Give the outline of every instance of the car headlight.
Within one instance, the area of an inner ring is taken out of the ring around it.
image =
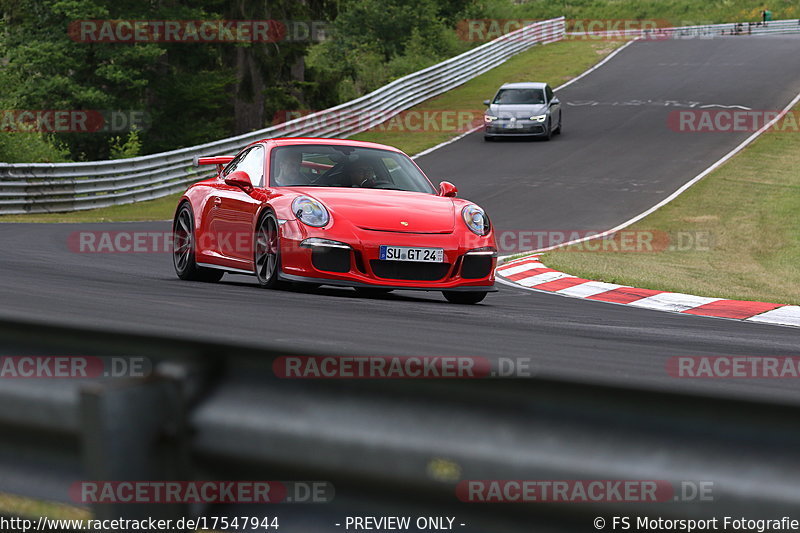
[[[547,116],[548,115],[544,114],[542,115],[534,116],[530,117],[530,120],[538,122],[540,122],[540,123],[545,121]]]
[[[491,122],[498,119],[498,117],[496,116],[488,115],[484,115],[484,121],[487,123]]]
[[[465,206],[462,210],[462,217],[464,222],[471,231],[476,234],[482,236],[488,235],[491,229],[490,222],[483,209],[476,205],[472,204]]]
[[[318,201],[306,196],[301,196],[292,201],[292,211],[298,220],[312,227],[321,227],[326,225],[330,221],[330,216],[326,208]]]

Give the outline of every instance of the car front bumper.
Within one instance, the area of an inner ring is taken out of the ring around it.
[[[308,228],[298,228],[290,221],[282,226],[281,247],[281,278],[286,280],[331,285],[420,290],[454,290],[495,291],[496,245],[492,234],[484,237],[456,233],[442,234],[423,234],[362,230],[352,238],[334,236],[322,230],[308,231]],[[434,248],[444,249],[444,261],[440,263],[380,260],[380,245]],[[336,246],[302,246],[303,241],[311,237],[327,239],[346,244],[347,248]]]
[[[484,129],[485,136],[497,137],[502,136],[516,136],[520,135],[533,136],[542,136],[547,134],[547,122],[540,122],[528,120],[517,120],[513,122],[507,119],[498,119],[490,123],[485,124]]]

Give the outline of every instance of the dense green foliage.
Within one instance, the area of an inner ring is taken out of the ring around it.
[[[90,160],[133,156],[184,147],[259,129],[282,119],[284,110],[321,109],[357,97],[401,76],[443,60],[480,43],[467,40],[458,32],[459,22],[478,18],[540,19],[563,15],[569,18],[665,19],[672,24],[755,19],[762,8],[769,7],[777,18],[797,17],[799,0],[771,0],[768,6],[742,0],[530,0],[518,4],[510,0],[269,0],[262,2],[235,0],[0,0],[0,110],[95,110],[140,114],[145,118],[136,131],[128,129],[88,133],[9,132],[0,125],[0,161],[35,161]],[[130,43],[84,42],[72,39],[67,29],[78,20],[243,20],[322,21],[327,39],[281,39],[274,42],[235,43],[145,42]]]
[[[423,0],[351,0],[342,4],[343,8],[333,25],[331,39],[316,46],[311,52],[308,63],[324,79],[335,84],[339,100],[346,100],[376,89],[390,80],[430,65],[466,50],[470,44],[459,40],[453,29],[466,12],[455,9],[454,2]]]
[[[452,29],[458,19],[466,15],[462,0],[303,0],[270,0],[266,2],[247,2],[243,0],[175,0],[155,2],[136,0],[0,0],[2,23],[0,33],[0,108],[4,110],[94,110],[141,114],[146,120],[134,134],[127,129],[87,133],[27,133],[0,131],[0,161],[52,160],[87,160],[133,156],[202,143],[267,126],[285,110],[316,109],[330,106],[378,87],[390,79],[434,63],[468,47],[467,43],[460,42]],[[275,42],[178,43],[172,42],[81,42],[68,32],[71,22],[90,20],[221,20],[321,21],[329,38],[320,44],[311,39],[280,39]]]
[[[265,101],[269,95],[283,96],[292,93],[292,81],[287,66],[305,55],[309,43],[192,43],[148,42],[126,43],[82,42],[72,39],[68,31],[71,22],[85,20],[303,20],[326,14],[325,2],[299,2],[291,1],[260,3],[252,8],[249,2],[220,0],[147,2],[136,0],[0,0],[3,18],[0,39],[0,88],[0,104],[4,110],[90,110],[143,113],[146,118],[145,128],[131,136],[129,131],[59,133],[49,140],[44,134],[35,137],[66,148],[71,159],[99,159],[122,155],[127,157],[201,143],[264,126],[269,104]],[[15,136],[34,137],[28,133],[1,132],[0,147],[20,145]],[[0,160],[29,159],[28,155],[2,150]],[[63,149],[53,151],[52,160],[63,155]],[[279,105],[298,104],[297,99],[288,99]],[[253,105],[261,111],[254,114]]]

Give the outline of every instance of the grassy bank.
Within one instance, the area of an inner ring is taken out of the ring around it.
[[[172,219],[180,193],[161,198],[129,204],[69,213],[56,213],[21,215],[10,215],[0,216],[0,223],[5,222],[69,223],[90,222],[148,221]]]
[[[437,110],[442,111],[483,111],[482,100],[491,97],[499,85],[505,82],[527,80],[545,81],[557,86],[577,75],[602,59],[622,43],[615,42],[581,41],[565,41],[537,47],[513,57],[502,65],[441,96],[422,103],[409,111]],[[172,219],[178,194],[161,199],[73,213],[0,216],[0,222],[101,222],[157,220]],[[394,145],[411,154],[417,153],[458,135],[460,131],[445,131],[427,130],[398,132],[388,129],[378,129],[357,135],[352,138]]]
[[[593,19],[658,20],[672,26],[730,22],[743,22],[760,20],[760,11],[766,8],[772,11],[774,20],[796,18],[800,17],[800,7],[795,0],[772,0],[768,2],[754,2],[749,0],[571,0],[562,2],[549,0],[534,0],[508,8],[512,16],[535,18],[549,18],[564,15],[569,19]]]
[[[574,248],[546,253],[543,261],[550,267],[585,278],[645,288],[688,293],[703,296],[800,304],[800,228],[796,222],[800,205],[800,133],[796,128],[799,105],[788,122],[763,135],[746,149],[669,204],[629,228],[633,230],[668,232],[671,236],[684,235],[704,236],[701,245],[684,251],[670,250],[654,253],[623,253],[578,251]]]
[[[354,135],[354,139],[376,142],[396,146],[410,154],[418,153],[458,135],[459,131],[441,131],[447,127],[447,116],[452,117],[454,112],[468,112],[481,121],[484,109],[483,100],[491,98],[502,83],[521,81],[544,81],[556,87],[583,72],[622,44],[618,42],[590,41],[577,40],[560,42],[538,47],[513,57],[505,63],[453,90],[424,102],[401,116],[401,122],[391,120],[369,131]],[[404,121],[403,117],[413,117],[414,111],[433,119],[434,127],[417,127],[421,121]],[[436,125],[444,126],[438,131]]]
[[[0,515],[18,517],[30,519],[37,519],[42,516],[58,520],[85,520],[91,517],[90,513],[83,509],[58,503],[46,502],[39,501],[4,493],[0,493]]]

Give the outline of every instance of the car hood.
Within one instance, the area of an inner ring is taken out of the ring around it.
[[[357,227],[370,230],[412,233],[452,233],[455,226],[455,209],[452,199],[429,194],[401,191],[348,188],[310,188],[302,188],[303,193],[320,201],[328,208],[335,220],[341,218],[345,219]]]
[[[503,118],[508,118],[512,117],[521,118],[528,118],[531,116],[546,114],[547,110],[547,104],[491,104],[486,113]]]

